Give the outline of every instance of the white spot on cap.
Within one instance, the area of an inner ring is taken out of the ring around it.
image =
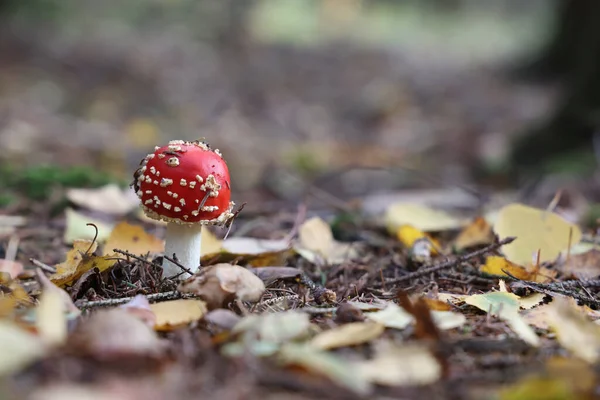
[[[150,173],[155,174],[156,174],[156,168],[153,166],[151,166],[150,169]]]
[[[145,193],[148,194],[152,194],[152,190],[146,190]]]
[[[150,176],[146,176],[145,178],[145,182],[147,183],[151,183],[152,182],[152,178],[151,180]]]
[[[148,204],[150,204],[154,202],[153,199],[148,199],[143,203],[147,205]]]
[[[187,182],[186,180],[182,178],[180,181],[180,185],[183,186],[187,186]]]
[[[162,187],[166,187],[172,184],[174,180],[166,178],[161,178],[160,186]]]
[[[203,206],[201,209],[202,211],[209,212],[217,211],[220,208],[217,206]]]
[[[192,190],[194,188],[197,182],[195,181],[191,181],[189,182],[189,186]]]
[[[195,210],[191,212],[193,216],[197,216],[199,215],[199,211],[197,210]]]
[[[186,204],[185,200],[186,199],[182,198],[178,201],[180,202],[181,206],[185,206]]]
[[[173,191],[172,197],[176,199],[177,198],[180,196],[176,193],[174,192]]]
[[[165,209],[170,210],[172,206],[172,205],[165,202],[162,203],[162,204]]]
[[[154,150],[156,151],[160,149],[160,146],[155,146]]]
[[[196,175],[196,180],[200,183],[204,182],[203,181],[203,178],[199,175]]]
[[[187,215],[185,215],[183,216],[184,220],[186,220],[190,217]]]
[[[160,153],[159,155],[158,153],[158,158],[161,159],[165,158],[166,157],[164,153]]]
[[[170,157],[166,162],[167,165],[171,167],[174,167],[179,166],[180,162],[178,157]]]
[[[153,183],[155,185],[159,185],[159,182],[156,180],[154,180]]]
[[[180,208],[176,206],[174,208],[175,213],[176,212],[181,212],[181,208]]]

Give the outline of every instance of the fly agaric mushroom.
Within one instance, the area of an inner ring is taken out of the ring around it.
[[[131,185],[141,201],[144,212],[151,219],[166,221],[165,254],[169,256],[175,255],[180,263],[193,273],[199,269],[201,253],[201,230],[203,225],[225,225],[233,216],[232,209],[234,204],[230,199],[230,179],[227,165],[218,149],[213,150],[206,142],[198,141],[172,140],[165,146],[155,147],[155,151],[144,158],[134,174],[134,180]],[[180,268],[165,258],[162,265],[165,276],[172,277],[183,272]],[[181,277],[185,278],[190,275],[184,272]]]

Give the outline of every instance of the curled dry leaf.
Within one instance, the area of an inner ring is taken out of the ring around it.
[[[178,290],[183,293],[190,293],[198,295],[205,301],[209,310],[226,307],[228,303],[236,299],[248,302],[257,302],[261,297],[265,290],[265,286],[262,280],[245,268],[235,265],[222,263],[200,269],[198,273],[186,280],[180,283]]]
[[[117,262],[109,257],[103,257],[91,255],[97,250],[97,243],[90,240],[75,240],[73,243],[73,248],[67,253],[66,260],[56,266],[56,273],[50,276],[50,280],[58,286],[63,286],[72,283],[80,277],[86,272],[97,267],[100,273],[112,267]]]
[[[323,220],[317,217],[314,217],[304,222],[299,229],[299,242],[294,248],[301,256],[314,263],[318,263],[322,261],[329,264],[338,264],[355,257],[357,253],[351,244],[342,243],[335,240],[330,226]]]
[[[114,249],[124,250],[135,255],[142,256],[146,255],[147,253],[156,254],[164,252],[164,241],[146,232],[142,226],[134,225],[124,222],[120,222],[112,230],[104,246],[103,255],[115,255]]]
[[[375,322],[369,321],[367,322],[358,322],[345,324],[317,334],[309,343],[314,347],[325,350],[343,347],[353,346],[365,343],[377,338],[385,331],[385,325]]]
[[[151,304],[150,308],[156,317],[154,329],[161,331],[170,331],[179,328],[202,318],[207,311],[205,302],[200,300],[190,299],[179,299]]]
[[[572,255],[563,263],[558,265],[561,271],[568,276],[572,276],[578,279],[591,279],[600,276],[600,250],[593,248],[590,250],[580,254]]]
[[[153,330],[141,319],[133,315],[125,309],[115,308],[108,310],[99,310],[94,312],[87,318],[81,320],[68,339],[69,348],[76,352],[80,352],[88,356],[100,359],[113,359],[125,356],[159,356],[164,349],[164,345]]]

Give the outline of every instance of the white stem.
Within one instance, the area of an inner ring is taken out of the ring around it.
[[[198,270],[200,264],[201,252],[201,231],[202,227],[200,224],[194,225],[186,225],[174,223],[167,223],[165,250],[165,255],[172,257],[174,253],[180,263],[194,273]],[[181,268],[167,260],[165,258],[162,265],[165,277],[172,277],[181,273],[180,278],[184,279],[190,276],[187,272],[183,272]]]

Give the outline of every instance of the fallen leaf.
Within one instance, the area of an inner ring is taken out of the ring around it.
[[[524,309],[530,309],[536,306],[541,303],[545,299],[546,295],[542,293],[534,293],[530,295],[525,297],[519,297],[518,302],[519,300],[520,307]]]
[[[600,250],[596,249],[592,249],[588,251],[580,254],[571,255],[563,264],[558,264],[558,268],[567,276],[572,276],[578,279],[593,279],[600,276]]]
[[[242,318],[238,315],[232,311],[227,309],[217,309],[207,313],[204,317],[205,321],[219,328],[227,330],[231,330],[240,322]]]
[[[361,361],[355,363],[358,370],[358,375],[372,383],[387,386],[424,385],[433,383],[441,379],[442,369],[439,363],[426,346],[418,345],[409,345],[399,346],[391,342],[383,341],[376,344],[374,357],[370,360]]]
[[[236,265],[222,263],[200,269],[197,273],[179,284],[178,290],[183,293],[192,293],[197,295],[207,302],[208,310],[225,307],[230,302],[236,299],[249,302],[258,302],[265,290],[265,286],[262,280],[247,269]]]
[[[0,376],[6,376],[18,372],[22,369],[45,355],[47,350],[42,341],[35,335],[6,320],[0,320],[0,354],[3,354],[0,358]]]
[[[54,290],[44,289],[41,294],[38,306],[36,308],[36,327],[39,337],[47,344],[51,346],[57,346],[63,344],[67,337],[67,321],[65,312],[66,308],[64,304],[64,300],[60,293]]]
[[[430,255],[433,256],[437,255],[438,253],[437,249],[441,248],[440,244],[433,238],[429,235],[415,227],[411,225],[402,225],[397,229],[396,235],[398,239],[405,247],[409,249],[413,249],[413,247],[417,241],[424,240],[430,242],[432,248],[431,249]]]
[[[534,260],[539,250],[540,254],[540,263],[554,260],[569,247],[569,237],[571,236],[571,246],[581,241],[582,233],[578,226],[570,223],[555,213],[517,203],[513,203],[506,206],[500,210],[494,226],[494,230],[500,239],[508,237],[516,237],[515,241],[502,247],[502,251],[508,260],[517,264],[524,265],[534,264]]]
[[[293,251],[287,240],[270,240],[245,237],[233,237],[227,239],[222,242],[222,248],[218,254],[208,254],[204,259],[218,260],[220,262],[226,262],[236,260],[239,262],[256,267],[276,265],[285,263],[288,257],[292,255]]]
[[[590,363],[596,363],[600,356],[600,326],[592,322],[581,310],[566,299],[556,296],[546,309],[546,315],[548,324],[555,333],[558,341],[563,347],[579,358]]]
[[[120,359],[125,356],[137,355],[142,356],[157,356],[165,350],[164,342],[159,339],[154,330],[143,321],[121,307],[111,309],[94,311],[77,325],[68,339],[69,348],[78,353],[97,359]]]
[[[424,297],[422,298],[430,310],[441,311],[450,311],[453,309],[451,305],[447,302],[436,299]]]
[[[533,346],[539,346],[540,339],[522,317],[519,313],[519,309],[520,305],[518,296],[511,293],[501,292],[488,292],[490,293],[472,295],[464,299],[465,303],[472,305],[505,321],[514,332],[524,341]]]
[[[310,317],[308,314],[293,310],[288,310],[282,312],[262,314],[263,315],[250,315],[242,319],[233,329],[232,333],[244,333],[256,336],[262,341],[279,344],[291,341],[306,336],[311,328]]]
[[[390,302],[385,309],[375,312],[365,313],[366,318],[379,323],[388,328],[390,328],[402,330],[409,326],[414,320],[413,316],[402,308],[395,304]]]
[[[66,260],[55,266],[57,272],[50,276],[50,280],[59,287],[72,283],[89,270],[95,268],[102,272],[112,267],[116,261],[107,257],[94,256],[90,255],[97,250],[97,242],[93,242],[89,240],[75,240],[73,243],[73,248],[67,253]]]
[[[397,203],[388,207],[385,214],[385,223],[389,231],[393,233],[397,232],[399,228],[404,225],[410,225],[422,231],[427,232],[445,231],[459,228],[465,225],[463,221],[441,210],[436,210],[420,204],[412,203]]]
[[[484,273],[501,276],[508,276],[506,272],[519,279],[525,280],[529,280],[531,274],[523,267],[514,263],[509,261],[503,257],[499,256],[487,256],[486,259],[485,264],[480,266],[479,270]]]
[[[286,343],[280,350],[277,358],[280,363],[286,366],[299,366],[312,373],[325,377],[329,379],[338,385],[360,395],[366,395],[371,391],[372,387],[365,377],[360,375],[357,368],[342,358],[333,354],[311,346],[290,343]]]
[[[112,230],[104,246],[103,255],[108,256],[113,256],[117,254],[112,250],[119,249],[140,256],[144,256],[148,253],[153,254],[158,254],[164,252],[164,241],[146,232],[142,226],[134,225],[124,222],[120,222]]]
[[[70,244],[77,240],[93,240],[96,236],[96,241],[103,242],[107,239],[115,224],[108,223],[98,219],[94,219],[77,212],[69,208],[65,210],[66,224],[66,228],[63,237],[64,242]],[[97,230],[97,237],[95,228],[92,226],[88,226],[85,224],[92,224],[96,226]]]
[[[357,255],[356,251],[351,244],[339,242],[335,240],[330,226],[323,220],[317,217],[313,217],[302,224],[299,229],[299,240],[294,249],[302,256],[314,264],[322,263],[321,260],[328,264],[339,264],[353,258]]]
[[[143,295],[136,295],[133,299],[128,302],[124,304],[119,306],[119,308],[123,309],[141,320],[149,326],[153,328],[157,323],[157,318],[147,298]]]
[[[121,189],[117,184],[109,184],[102,187],[90,189],[85,188],[81,189],[74,188],[66,190],[66,195],[67,199],[76,205],[87,209],[113,215],[120,216],[124,215],[136,209],[139,205],[139,200],[135,194],[131,189]]]
[[[441,330],[448,330],[458,328],[463,326],[467,321],[466,317],[462,314],[454,312],[446,311],[435,311],[434,309],[431,313],[433,320],[437,327]]]
[[[357,322],[345,324],[319,333],[309,342],[310,345],[324,350],[359,345],[370,341],[379,337],[385,331],[385,326],[377,322],[368,321],[370,322]]]
[[[206,303],[200,300],[190,299],[180,299],[176,300],[166,301],[151,304],[149,309],[154,313],[156,320],[154,328],[159,331],[170,331],[187,325],[192,322],[200,320],[207,312]]]
[[[453,240],[453,247],[458,251],[459,251],[476,246],[491,244],[494,238],[492,227],[483,217],[476,217],[470,224],[463,228],[457,237]]]

